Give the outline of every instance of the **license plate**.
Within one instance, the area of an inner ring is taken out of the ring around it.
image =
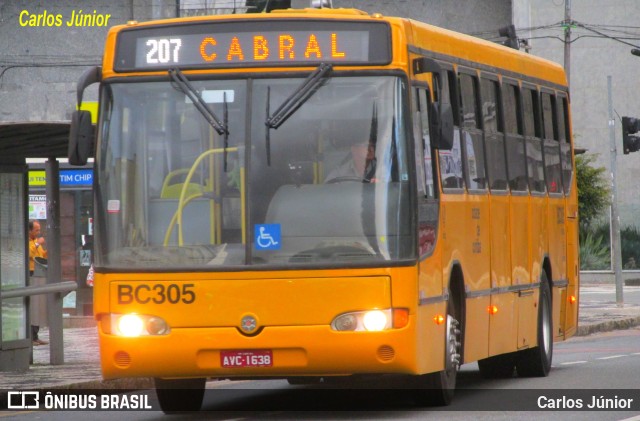
[[[273,364],[272,350],[226,350],[220,352],[220,359],[221,367],[226,368],[260,367],[271,367]]]

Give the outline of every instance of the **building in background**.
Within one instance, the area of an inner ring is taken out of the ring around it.
[[[640,153],[623,154],[621,116],[640,117],[640,96],[635,90],[640,79],[635,69],[640,68],[640,57],[631,55],[631,49],[640,45],[640,25],[637,18],[640,14],[640,0],[608,1],[585,0],[581,1],[561,0],[513,0],[514,23],[519,37],[527,40],[531,53],[564,64],[566,52],[570,81],[573,128],[576,146],[596,156],[595,165],[607,168],[607,174],[611,174],[611,160],[610,123],[615,129],[617,202],[622,246],[622,264],[624,269],[638,270],[640,266],[640,224],[637,216],[640,212],[640,198],[637,187],[640,174]],[[589,228],[597,233],[604,233],[606,247],[608,241],[609,215],[603,215],[602,226]],[[609,97],[610,93],[614,116],[613,121],[609,120]],[[612,81],[612,90],[608,91],[608,75]],[[600,269],[611,270],[610,263],[606,263]],[[628,272],[625,277],[638,276]]]

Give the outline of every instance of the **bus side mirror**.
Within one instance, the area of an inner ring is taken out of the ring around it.
[[[437,149],[447,150],[451,150],[453,146],[454,128],[453,112],[450,104],[444,103],[440,100],[431,104],[430,115],[430,137],[433,147]],[[437,94],[437,98],[443,99],[442,84],[435,83],[435,79],[439,79],[446,76],[445,72],[442,68],[435,60],[425,57],[420,57],[413,60],[413,74],[431,73],[434,79],[433,88],[440,90]]]
[[[81,110],[82,100],[83,94],[86,88],[92,84],[100,82],[102,76],[101,67],[95,66],[86,70],[81,77],[77,85],[77,110],[72,113],[71,125],[70,130],[68,146],[68,158],[71,165],[81,166],[86,164],[93,151],[94,135],[94,129],[92,123],[91,113],[89,111]]]
[[[69,164],[77,166],[85,165],[93,150],[94,130],[91,119],[91,112],[83,110],[75,110],[72,115],[68,147],[68,156]]]

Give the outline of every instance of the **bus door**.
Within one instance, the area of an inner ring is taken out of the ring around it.
[[[488,228],[491,236],[491,289],[492,287],[489,348],[489,355],[495,355],[515,351],[515,344],[513,339],[517,334],[517,319],[512,316],[516,313],[516,296],[510,290],[511,285],[510,224],[509,200],[505,148],[504,126],[499,104],[499,85],[497,77],[492,75],[483,75],[480,81],[482,122],[487,162],[487,171],[490,194],[490,220]]]
[[[463,164],[467,194],[467,198],[462,209],[463,213],[450,223],[458,225],[458,237],[463,238],[460,247],[464,259],[462,263],[467,294],[466,313],[477,315],[472,318],[467,318],[465,331],[469,342],[478,345],[465,348],[465,360],[473,360],[487,358],[489,350],[489,314],[487,310],[491,302],[490,261],[490,218],[488,186],[485,153],[483,142],[483,133],[481,129],[481,113],[479,107],[479,81],[475,71],[460,69],[459,78],[461,109],[461,143],[463,154]]]
[[[542,260],[547,249],[547,202],[544,172],[544,166],[539,99],[538,91],[535,87],[523,85],[522,94],[525,139],[525,146],[527,161],[527,169],[529,192],[529,218],[528,223],[525,227],[529,229],[529,278],[524,281],[535,284],[541,280]],[[529,290],[523,290],[520,294],[527,294],[524,300],[519,303],[519,347],[535,346],[536,340],[537,306],[535,287],[530,299]]]
[[[419,324],[425,328],[421,330],[421,338],[435,338],[438,332],[431,321],[433,314],[433,307],[427,307],[430,297],[443,296],[443,285],[440,262],[435,259],[429,257],[433,255],[438,234],[439,205],[435,182],[435,165],[432,158],[433,152],[430,141],[429,120],[430,93],[427,86],[422,87],[420,82],[414,80],[413,99],[412,104],[416,167],[416,182],[418,194],[417,202],[419,270],[418,288],[420,299]],[[435,362],[444,360],[444,348],[432,347],[424,341],[420,341],[432,356],[428,361]],[[446,312],[446,302],[436,303],[441,306],[440,312]],[[425,367],[425,370],[432,371],[440,370],[440,366]]]
[[[502,98],[506,144],[507,167],[510,195],[510,226],[509,230],[511,262],[510,266],[511,282],[514,290],[530,283],[530,269],[529,247],[530,241],[529,192],[527,176],[525,144],[520,91],[517,82],[503,79],[502,90]],[[516,344],[516,348],[526,347],[531,339],[525,321],[526,313],[524,309],[520,315],[520,308],[526,309],[533,305],[533,291],[526,289],[522,291],[516,290],[517,301],[515,313],[518,333]]]
[[[548,251],[552,269],[553,285],[561,287],[552,289],[553,316],[564,314],[566,299],[566,245],[565,216],[566,212],[562,180],[562,174],[557,112],[555,95],[550,91],[542,90],[541,97],[542,116],[544,140],[543,139],[546,182],[548,194],[548,205],[547,220],[549,240]],[[556,317],[553,322],[554,330],[554,337],[563,333],[563,323]]]

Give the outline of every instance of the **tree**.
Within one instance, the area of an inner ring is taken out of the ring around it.
[[[584,154],[576,156],[576,170],[578,193],[579,212],[580,224],[583,229],[589,226],[595,219],[599,217],[610,204],[611,194],[609,181],[606,175],[606,168],[602,167],[596,167],[591,165],[595,160],[596,156]]]

